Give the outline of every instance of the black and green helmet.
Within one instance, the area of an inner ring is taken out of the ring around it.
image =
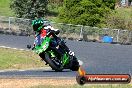
[[[42,19],[36,19],[32,21],[33,30],[37,32],[38,32],[43,28],[44,20]]]

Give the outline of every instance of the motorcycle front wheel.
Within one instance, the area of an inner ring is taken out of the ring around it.
[[[49,65],[51,68],[57,72],[61,72],[63,69],[63,68],[59,59],[51,57],[50,53],[45,52],[45,60]]]

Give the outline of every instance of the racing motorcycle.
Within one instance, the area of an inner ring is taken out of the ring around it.
[[[74,54],[72,55],[67,52],[64,47],[65,47],[64,45],[65,43],[63,39],[62,38],[58,46],[58,49],[57,49],[53,47],[52,46],[52,45],[54,41],[54,39],[52,35],[50,35],[50,33],[46,35],[42,40],[41,45],[35,45],[35,48],[34,46],[33,51],[39,55],[42,59],[42,60],[46,62],[46,65],[50,64],[49,65],[52,69],[53,70],[57,71],[58,72],[62,71],[64,69],[69,69],[73,71],[77,71],[79,69],[79,65],[80,66],[78,61],[75,55]],[[58,50],[60,50],[64,53],[63,54],[59,53]],[[58,36],[54,33],[54,34],[56,37]]]

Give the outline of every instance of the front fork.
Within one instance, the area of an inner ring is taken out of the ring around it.
[[[69,68],[71,63],[70,64],[71,59],[69,58],[71,58],[67,52],[65,52],[62,56],[61,54],[61,58],[57,58],[58,59],[60,60],[60,68],[66,68],[64,67]],[[55,55],[55,51],[54,53],[51,49],[51,51],[48,51],[52,58],[56,58],[56,54]]]
[[[67,64],[68,64],[70,60],[69,61],[69,56],[66,52],[64,55],[63,53],[63,57],[62,55],[60,59],[61,61],[62,66],[61,64],[62,68],[63,67]],[[56,57],[53,51],[49,51],[49,53],[50,53],[52,58]],[[58,57],[58,59],[59,59],[59,58]]]
[[[69,55],[66,53],[62,56],[61,61],[62,59],[62,66],[64,66],[69,63],[70,59],[69,61]]]

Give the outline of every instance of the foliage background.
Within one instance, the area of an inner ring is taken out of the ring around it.
[[[15,13],[17,17],[34,19],[36,17],[41,16],[45,16],[45,15],[47,11],[47,7],[48,1],[46,0],[12,0],[10,7],[11,7],[11,8]]]
[[[114,10],[115,4],[115,0],[106,0],[108,1],[104,0],[106,1],[100,0],[64,0],[64,4],[62,8],[60,9],[59,14],[59,18],[61,22],[75,24],[87,25],[92,26],[102,26],[102,24],[104,21],[104,17],[112,10]]]
[[[102,2],[104,3],[100,5],[100,4],[103,0],[48,0],[45,4],[44,3],[46,9],[36,10],[38,9],[32,8],[29,12],[30,15],[31,12],[34,18],[36,15],[37,17],[39,12],[43,12],[43,16],[44,16],[49,20],[55,22],[60,22],[76,24],[81,24],[89,26],[103,27],[110,28],[114,28],[127,29],[132,30],[132,26],[131,28],[132,22],[132,7],[121,7],[114,9],[113,7],[114,5],[107,2]],[[13,16],[29,18],[29,17],[32,18],[32,16],[29,15],[28,17],[27,11],[28,12],[27,8],[25,12],[25,8],[29,7],[33,7],[30,5],[26,5],[28,6],[20,9],[24,9],[21,11],[22,10],[17,10],[20,11],[17,13],[16,14],[14,9],[11,10],[10,5],[11,2],[11,5],[14,0],[0,0],[0,15],[3,16]],[[29,4],[33,2],[28,2],[25,0],[17,0],[15,1],[27,3]],[[26,15],[18,15],[18,13],[21,12],[19,13],[24,14],[26,13]],[[76,1],[77,4],[73,3],[71,3],[75,1]],[[71,7],[66,7],[66,5],[69,6],[71,5]],[[47,0],[39,0],[41,1],[45,1]],[[117,1],[121,1],[119,0],[115,0],[117,3]],[[36,2],[36,8],[38,4]],[[104,0],[105,1],[110,1],[108,0]],[[112,1],[113,3],[114,1],[114,0]],[[84,3],[87,2],[89,3]],[[65,4],[68,3],[70,4]],[[85,9],[88,8],[87,10]],[[32,0],[33,1],[35,0]]]

